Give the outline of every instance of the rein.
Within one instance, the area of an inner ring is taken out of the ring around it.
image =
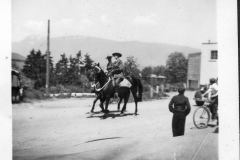
[[[105,83],[104,86],[98,89],[96,87],[96,91],[100,91],[110,82],[111,78],[109,76],[108,82]],[[95,87],[98,83],[94,85]]]

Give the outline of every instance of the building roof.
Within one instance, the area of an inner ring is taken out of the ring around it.
[[[27,60],[26,59],[25,57],[19,54],[15,53],[12,52],[12,60],[23,61]]]
[[[217,44],[217,42],[211,42],[211,40],[210,40],[206,43],[201,43],[204,44]]]
[[[201,54],[201,52],[197,52],[199,53],[191,53],[188,55],[188,59],[190,57],[200,56]]]

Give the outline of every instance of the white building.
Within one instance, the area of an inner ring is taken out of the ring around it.
[[[209,83],[210,78],[217,78],[218,76],[218,56],[217,43],[212,43],[208,42],[210,43],[203,43],[202,46],[201,60],[200,75],[200,85],[210,84]]]
[[[200,88],[201,85],[205,85],[210,83],[209,82],[210,78],[217,78],[218,76],[218,56],[217,43],[211,43],[210,41],[207,43],[202,43],[201,53],[197,53],[189,54],[188,59],[188,68],[187,83],[187,87],[195,89]]]

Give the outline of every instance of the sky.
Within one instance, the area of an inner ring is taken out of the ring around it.
[[[201,44],[210,40],[213,42],[217,42],[217,30],[216,0],[131,0],[20,0],[12,0],[12,41],[15,42],[20,41],[30,35],[47,36],[47,21],[50,20],[50,37],[55,37],[69,35],[75,35],[90,36],[113,40],[120,41],[136,41],[162,43],[186,46],[200,48]]]

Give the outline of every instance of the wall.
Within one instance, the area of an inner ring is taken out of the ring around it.
[[[192,80],[197,81],[198,85],[196,86],[199,87],[200,76],[200,72],[201,58],[201,53],[195,53],[193,54],[189,54],[188,59],[188,66],[187,81],[187,86],[189,89],[189,80]]]
[[[23,69],[23,67],[25,63],[25,61],[12,59],[12,63],[14,63],[20,68],[18,69]]]
[[[215,43],[203,43],[202,46],[201,62],[200,73],[200,85],[210,84],[209,83],[209,79],[212,78],[217,78],[218,76],[218,61],[217,59],[213,60],[211,58],[211,50],[217,50],[217,44]]]

